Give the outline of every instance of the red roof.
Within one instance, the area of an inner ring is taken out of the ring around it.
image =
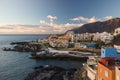
[[[103,64],[103,65],[112,70],[116,69],[115,68],[115,66],[120,66],[120,60],[118,60],[115,58],[102,58],[100,62],[99,63]]]

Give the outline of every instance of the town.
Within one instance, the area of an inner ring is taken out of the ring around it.
[[[11,45],[15,45],[16,46],[12,49],[10,48],[6,49],[8,48],[3,49],[6,51],[10,51],[27,52],[32,52],[31,56],[35,59],[45,59],[66,60],[70,60],[74,61],[74,60],[82,62],[81,61],[85,62],[81,65],[84,67],[78,69],[74,74],[72,72],[72,76],[73,74],[75,76],[70,79],[73,80],[120,80],[120,41],[119,43],[120,37],[120,29],[118,26],[112,33],[104,32],[98,33],[100,32],[92,33],[75,33],[72,31],[68,31],[64,34],[52,34],[47,36],[47,37],[40,39],[28,42],[12,42]],[[32,80],[34,77],[31,78],[29,75],[26,80]],[[42,74],[51,75],[50,73],[39,72]],[[64,80],[68,80],[68,77],[69,79],[71,75],[70,75]],[[46,67],[41,67],[46,70]],[[49,77],[47,76],[43,76],[43,78],[45,77]],[[65,73],[64,77],[66,75]],[[42,80],[42,78],[39,79]],[[36,73],[37,75],[37,72]]]
[[[63,53],[67,53],[71,51],[78,51],[73,53],[76,53],[77,55],[80,54],[76,52],[82,51],[80,52],[91,52],[91,54],[86,56],[88,56],[87,62],[82,64],[84,69],[80,75],[78,80],[120,80],[120,46],[118,42],[114,40],[114,37],[117,41],[116,36],[120,38],[119,36],[120,34],[120,28],[116,28],[113,33],[104,32],[100,33],[99,32],[95,33],[88,33],[76,34],[72,31],[67,31],[65,34],[59,35],[52,34],[45,38],[37,41],[43,43],[47,46],[52,48],[56,50],[52,51],[49,48],[49,53],[61,53],[63,56]],[[39,52],[38,55],[40,54]],[[48,53],[47,51],[46,53]]]
[[[0,0],[0,12],[1,10],[0,17],[0,80],[120,80],[120,0]]]

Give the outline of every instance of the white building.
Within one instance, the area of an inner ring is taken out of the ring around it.
[[[73,31],[69,31],[66,33],[66,37],[67,36],[70,38],[71,42],[74,42],[74,32]]]
[[[116,28],[113,35],[115,36],[116,35],[120,34],[120,28]]]
[[[114,45],[114,48],[116,48],[117,52],[120,53],[120,45]]]
[[[56,41],[49,41],[50,46],[54,47],[58,46],[57,45]]]
[[[78,34],[74,34],[74,40],[75,42],[80,41],[84,41],[84,40],[88,41],[92,40],[92,38],[94,35],[94,33],[89,33],[85,32],[87,33]]]
[[[50,54],[51,53],[56,53],[65,54],[69,54],[69,51],[65,51],[55,50],[51,48],[48,48]]]
[[[93,41],[96,41],[100,39],[100,33],[98,32],[96,33],[95,34],[93,38]]]
[[[109,34],[111,33],[104,32],[103,33],[102,32],[100,36],[101,40],[102,41],[106,43],[110,43],[113,38],[113,35]]]
[[[87,64],[85,63],[82,65],[86,67],[87,75],[87,79],[85,80],[96,80],[97,74],[96,76],[97,72],[97,62],[93,59],[88,59],[87,62]]]
[[[71,38],[74,34],[74,32],[73,31],[69,31],[66,33],[66,37],[67,36]]]
[[[114,36],[109,33],[105,32],[99,33],[98,32],[94,35],[93,40],[94,41],[100,40],[106,43],[110,43],[113,38],[113,37]]]
[[[74,48],[80,48],[80,43],[74,43]]]

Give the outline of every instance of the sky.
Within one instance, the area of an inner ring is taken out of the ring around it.
[[[0,34],[51,34],[64,33],[64,32],[73,28],[79,27],[87,23],[90,23],[98,21],[104,21],[113,18],[120,17],[120,0],[0,0]]]

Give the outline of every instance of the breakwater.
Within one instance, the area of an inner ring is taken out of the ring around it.
[[[96,53],[100,53],[101,50],[99,49],[87,48],[69,48],[69,50],[74,51],[78,51],[89,52]]]

